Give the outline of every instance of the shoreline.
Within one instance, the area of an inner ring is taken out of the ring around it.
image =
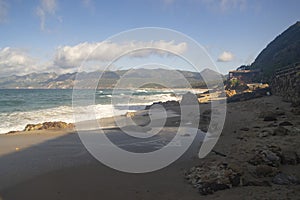
[[[68,121],[61,119],[63,120],[57,119],[59,120],[48,120],[40,121],[34,120],[37,121],[32,123],[30,122],[26,122],[28,123],[23,125],[25,126],[19,129],[10,128],[6,128],[10,131],[0,133],[0,135],[3,134],[11,134],[17,132],[23,132],[25,128],[28,124],[41,124],[47,122],[61,122],[72,123],[74,124],[73,120],[66,120]],[[149,102],[147,105],[146,103],[140,104],[133,104],[130,106],[135,107],[140,107],[144,106],[145,107],[159,101],[163,102],[170,101],[167,99],[163,99],[161,100]],[[197,89],[191,88],[193,89],[186,90],[186,92],[191,92],[194,94],[198,94],[198,95],[206,92],[207,91],[209,90],[205,89]],[[171,91],[167,89],[156,89],[150,88],[149,91]],[[132,111],[131,110],[127,111],[124,111],[124,114],[121,115],[126,115],[127,112],[133,112],[140,111],[144,110],[144,108],[140,108],[140,110],[136,110]],[[117,117],[119,115],[114,115],[116,116],[106,116],[97,118],[97,120],[113,117]],[[47,110],[56,109],[60,107],[65,107],[65,105],[60,105],[59,107],[47,108],[45,109]],[[33,113],[37,112],[41,112],[42,110],[38,109],[40,110],[25,111],[28,112],[33,112]],[[106,106],[111,104],[97,104],[94,106]],[[184,89],[185,88],[179,89],[172,89],[175,91],[183,91]],[[141,90],[145,90],[144,89],[143,87]],[[177,102],[179,99],[179,97],[176,98],[178,99]],[[147,90],[149,89],[145,89],[146,90]]]
[[[280,96],[265,96],[265,97],[239,102],[228,103],[227,117],[223,131],[213,152],[203,159],[198,159],[198,154],[201,138],[195,141],[190,149],[178,161],[163,169],[155,172],[144,174],[130,174],[118,172],[107,167],[95,160],[87,151],[80,141],[78,134],[68,134],[63,132],[44,131],[25,134],[0,135],[0,160],[3,164],[0,171],[2,176],[0,195],[4,200],[24,198],[33,199],[51,199],[60,197],[76,199],[83,199],[87,193],[91,195],[90,199],[101,196],[110,199],[159,199],[189,199],[194,200],[203,198],[200,193],[186,180],[184,174],[194,166],[209,165],[215,165],[220,162],[232,164],[236,163],[247,180],[258,183],[262,180],[271,180],[273,177],[256,177],[255,170],[248,161],[254,154],[256,147],[274,143],[285,151],[288,147],[295,151],[299,145],[300,134],[294,135],[272,136],[272,134],[264,136],[266,130],[272,131],[277,128],[268,126],[274,122],[267,122],[259,117],[262,108],[269,110],[275,110],[284,111],[284,115],[278,116],[276,124],[289,120],[293,125],[290,130],[297,130],[300,126],[299,120],[300,116],[292,113],[290,104],[282,101]],[[270,182],[271,186],[240,186],[218,191],[204,198],[209,199],[245,199],[245,193],[249,199],[258,198],[276,198],[279,192],[284,196],[292,199],[299,194],[300,185],[277,185]],[[300,178],[300,165],[280,165],[280,170],[284,173],[293,174]],[[121,142],[120,129],[107,129],[105,134],[109,134],[117,141]],[[127,146],[134,149],[139,150],[136,142],[128,142]],[[29,145],[25,148],[15,149],[17,142]],[[209,108],[209,104],[201,104],[203,112]],[[154,147],[161,144],[151,142],[149,147]],[[12,151],[4,153],[4,148]],[[216,152],[226,155],[225,157],[215,153]],[[39,170],[30,170],[32,167]],[[114,192],[117,187],[119,192]],[[16,172],[21,173],[16,176]]]

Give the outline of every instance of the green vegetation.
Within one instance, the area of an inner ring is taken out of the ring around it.
[[[236,79],[231,79],[230,82],[230,86],[233,88],[238,87],[240,84],[240,80]]]

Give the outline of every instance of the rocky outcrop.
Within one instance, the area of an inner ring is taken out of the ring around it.
[[[189,183],[199,190],[199,192],[203,195],[211,194],[219,190],[222,190],[231,188],[237,186],[239,186],[241,181],[240,179],[241,175],[238,171],[229,166],[225,163],[219,162],[221,163],[214,163],[210,166],[204,164],[204,165],[191,168],[189,171],[185,172],[185,177]]]
[[[63,121],[58,121],[56,122],[47,122],[36,124],[27,124],[24,130],[25,131],[43,130],[52,129],[62,129],[73,128],[75,127],[74,124],[70,123],[62,122]]]
[[[149,110],[151,107],[151,106],[155,105],[159,105],[163,106],[166,110],[171,109],[175,107],[180,107],[179,102],[177,101],[168,101],[164,102],[155,102],[151,105],[147,105],[145,108],[145,110]]]
[[[300,106],[300,64],[298,64],[297,67],[291,68],[290,71],[287,71],[283,73],[279,73],[273,77],[271,84],[272,88],[272,92],[277,95],[282,96],[284,101],[291,102],[293,106]]]
[[[260,89],[257,89],[252,91],[248,91],[240,93],[233,95],[227,98],[227,102],[229,103],[236,102],[244,101],[252,99],[261,97],[270,95],[271,94],[270,90],[271,92],[270,88],[264,88]],[[229,96],[228,91],[227,94]]]
[[[274,177],[272,181],[274,184],[281,185],[295,185],[300,184],[300,182],[296,177],[292,175],[288,175],[283,173],[280,173],[278,174]]]

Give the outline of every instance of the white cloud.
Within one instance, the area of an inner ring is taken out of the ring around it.
[[[161,55],[167,55],[166,51],[169,51],[173,53],[178,54],[185,52],[187,48],[187,43],[182,43],[176,44],[172,41],[168,42],[161,40],[162,41],[140,42],[130,42],[119,44],[105,41],[96,43],[81,43],[77,45],[73,46],[63,46],[58,48],[54,60],[54,64],[64,68],[70,68],[80,66],[81,62],[87,59],[87,61],[97,61],[106,62],[111,60],[127,52],[129,57],[144,57],[148,56],[152,54]]]
[[[2,49],[0,49],[0,75],[2,76],[6,76],[10,75],[15,74],[21,75],[29,73],[33,71],[37,71],[42,70],[38,67],[37,62],[37,60],[29,56],[24,50],[11,48],[10,47],[6,47]]]
[[[224,51],[219,57],[217,61],[220,62],[229,62],[233,60],[234,58],[234,54],[230,53],[232,52]]]
[[[87,59],[86,61],[95,61],[106,62],[128,52],[128,56],[132,58],[135,57],[143,58],[153,54],[161,56],[170,56],[173,54],[168,54],[167,51],[177,54],[184,53],[187,48],[187,43],[180,43],[176,44],[172,41],[168,42],[164,41],[138,42],[129,42],[120,44],[104,41],[103,42],[93,43],[83,43],[73,46],[63,46],[56,49],[55,55],[51,60],[40,62],[42,61],[33,57],[26,50],[22,49],[7,47],[0,49],[0,77],[14,75],[23,75],[35,72],[39,73],[40,72],[53,71],[60,73],[72,72],[76,67],[80,66],[81,62]]]
[[[246,0],[202,0],[203,3],[210,8],[220,10],[223,12],[233,9],[245,10],[244,9],[246,8],[247,2]]]
[[[36,13],[37,15],[40,19],[40,27],[42,31],[46,30],[46,20],[47,16],[52,16],[56,17],[57,20],[61,22],[61,18],[56,16],[57,5],[57,1],[55,0],[41,0],[40,3],[40,4],[36,9]]]
[[[8,5],[6,1],[4,0],[0,0],[0,23],[2,23],[6,21],[7,19],[8,9]]]

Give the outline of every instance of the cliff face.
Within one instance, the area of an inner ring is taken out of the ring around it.
[[[271,84],[272,88],[272,92],[277,95],[282,96],[285,101],[292,102],[292,105],[296,106],[300,106],[300,64],[299,64],[294,67],[287,71],[287,72],[279,74],[273,77]]]
[[[270,43],[267,46],[258,56],[255,60],[251,65],[251,69],[260,69],[263,71],[264,75],[268,77],[272,75],[276,69],[287,66],[300,61],[300,22],[298,22],[293,25],[288,28],[288,29],[278,36]]]

